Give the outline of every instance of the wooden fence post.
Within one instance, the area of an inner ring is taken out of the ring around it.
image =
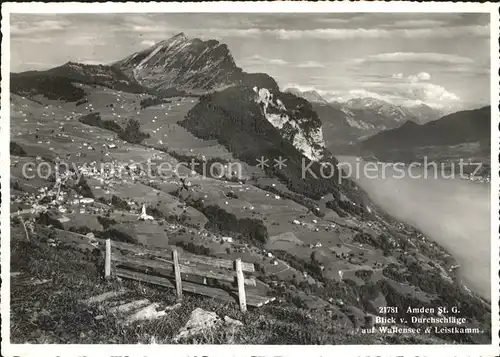
[[[244,281],[244,277],[242,267],[242,263],[240,258],[238,258],[235,262],[235,266],[236,270],[238,287],[238,293],[240,309],[243,312],[247,312],[246,299]]]
[[[181,273],[178,258],[178,253],[176,249],[174,249],[172,253],[172,257],[174,265],[175,280],[176,284],[177,300],[180,302],[182,299],[182,288]]]
[[[106,243],[105,262],[105,278],[108,279],[111,277],[111,239],[106,239]]]
[[[23,226],[25,234],[27,241],[30,241],[29,236],[29,234],[25,223],[22,217],[23,216],[19,216],[21,222]]]

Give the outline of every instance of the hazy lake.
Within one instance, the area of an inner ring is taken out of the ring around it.
[[[421,230],[426,236],[440,244],[451,254],[455,257],[460,265],[460,272],[466,286],[475,291],[485,298],[490,299],[491,284],[490,273],[491,256],[490,235],[490,184],[469,181],[458,178],[453,179],[435,178],[433,174],[424,179],[423,168],[412,168],[413,179],[407,176],[401,178],[401,173],[389,167],[368,171],[368,177],[362,174],[367,163],[353,157],[338,157],[339,161],[347,163],[352,167],[353,179],[368,193],[372,200],[391,215]]]

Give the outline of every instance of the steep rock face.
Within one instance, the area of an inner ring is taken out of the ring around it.
[[[222,91],[212,93],[201,97],[199,103],[193,107],[179,124],[196,136],[206,140],[216,140],[237,158],[251,165],[256,165],[261,157],[268,160],[264,170],[267,174],[279,178],[290,190],[316,200],[330,192],[337,198],[343,192],[354,202],[361,202],[361,197],[356,196],[360,193],[354,189],[351,180],[339,180],[338,161],[326,151],[321,149],[321,124],[309,103],[303,99],[290,94],[244,86],[233,86]],[[322,156],[321,162],[306,158],[307,150],[300,151],[302,142],[295,137],[299,132],[307,138],[306,144],[312,148],[309,153],[314,154],[313,159]],[[285,167],[276,167],[274,159],[286,158]],[[321,164],[329,166],[321,173]]]
[[[317,161],[323,158],[325,145],[321,123],[316,114],[309,103],[300,99],[292,94],[282,93],[273,94],[266,88],[253,87],[253,91],[257,94],[256,101],[260,106],[264,116],[274,127],[278,129],[283,137],[292,143],[295,148],[303,154],[310,160]],[[283,101],[284,101],[291,107],[287,108]],[[300,114],[306,115],[302,118]]]
[[[154,88],[160,91],[172,88],[188,92],[201,93],[223,89],[241,81],[243,75],[241,69],[237,67],[226,45],[214,40],[203,41],[199,39],[189,39],[181,33],[169,39],[162,41],[147,49],[136,53],[114,64],[114,66],[124,71],[129,77],[134,78],[143,85],[149,88]]]

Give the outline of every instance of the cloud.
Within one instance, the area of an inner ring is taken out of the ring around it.
[[[233,37],[250,38],[273,37],[282,40],[296,40],[307,39],[330,40],[375,39],[398,38],[458,38],[462,39],[466,37],[488,37],[490,33],[489,26],[485,25],[454,26],[431,28],[379,28],[375,27],[371,28],[329,28],[297,29],[254,27],[241,28],[237,27],[213,27],[183,28],[154,24],[133,24],[123,29],[134,32],[144,34],[154,34],[158,36],[165,36],[165,33],[169,33],[183,31],[189,36],[208,38],[226,38]],[[332,22],[344,22],[340,19],[331,19]]]
[[[489,25],[476,25],[474,26],[462,26],[418,29],[389,29],[372,28],[368,29],[364,28],[351,29],[343,28],[328,28],[305,30],[264,30],[263,34],[273,35],[284,40],[309,39],[340,40],[365,39],[379,39],[396,37],[405,38],[458,38],[462,39],[465,37],[486,37],[490,35]]]
[[[424,103],[432,107],[440,108],[454,104],[461,99],[459,96],[451,92],[441,85],[429,82],[431,78],[430,74],[426,72],[421,72],[417,74],[411,74],[406,77],[401,73],[393,74],[390,79],[396,79],[396,81],[382,82],[364,82],[360,84],[372,92],[370,93],[377,93],[385,97],[385,100],[395,104],[409,104],[419,102]]]
[[[435,102],[444,101],[457,101],[461,99],[455,94],[450,92],[443,87],[439,85],[431,83],[413,83],[408,90],[409,96],[410,98],[417,99],[424,101],[431,101]]]
[[[76,61],[78,62],[89,65],[106,65],[106,62],[110,62],[108,61],[93,60],[87,59],[82,59],[84,60],[80,60]]]
[[[313,20],[317,23],[340,24],[346,24],[351,22],[353,18],[318,18]]]
[[[165,27],[163,26],[145,25],[141,24],[137,24],[132,26],[129,29],[135,32],[146,33],[163,32],[165,31]]]
[[[318,62],[314,61],[307,61],[307,62],[295,64],[294,66],[298,68],[323,68],[326,67],[322,64]]]
[[[29,21],[19,21],[11,20],[10,33],[14,36],[19,36],[33,34],[50,32],[57,31],[61,31],[67,29],[71,24],[68,20],[51,20]]]
[[[414,105],[423,103],[431,107],[438,108],[443,108],[451,106],[458,103],[460,99],[457,95],[448,91],[444,87],[430,83],[411,83],[410,85],[397,87],[373,88],[373,90],[361,89],[354,89],[342,92],[326,92],[320,93],[326,100],[344,102],[354,98],[372,98],[384,101],[396,105]]]
[[[31,61],[27,61],[23,64],[30,66],[31,69],[38,70],[42,70],[53,68],[53,67],[61,65],[63,63],[57,63],[53,62],[51,63],[43,62]]]
[[[269,59],[268,62],[268,64],[281,66],[284,65],[288,64],[289,63],[281,59]]]
[[[475,62],[471,59],[466,57],[456,55],[439,53],[427,53],[419,52],[421,53],[409,52],[394,52],[392,53],[384,53],[373,55],[363,58],[354,59],[353,62],[357,64],[382,63],[406,63],[410,62],[415,63],[425,63],[451,65],[473,64]]]
[[[55,40],[53,38],[47,37],[40,37],[32,36],[30,37],[26,37],[22,39],[22,42],[25,43],[31,43],[35,44],[46,43],[51,43]]]
[[[258,55],[254,55],[250,57],[240,61],[242,65],[247,66],[287,66],[297,68],[307,68],[311,69],[316,68],[323,68],[326,66],[323,64],[315,61],[299,62],[291,62],[284,60],[280,58],[269,58]]]
[[[77,36],[66,38],[64,39],[64,43],[65,45],[76,46],[83,46],[90,45],[94,46],[99,45],[105,45],[109,42],[104,37],[97,34],[89,35],[82,35],[78,34]]]
[[[394,23],[382,25],[385,27],[404,28],[419,28],[436,27],[445,25],[448,23],[447,21],[439,20],[423,19],[419,19],[421,20],[406,20],[394,21]]]
[[[252,57],[245,59],[241,61],[243,65],[251,66],[252,65],[266,65],[283,66],[288,64],[288,62],[282,59],[276,58],[269,58],[263,57],[259,55],[253,55]]]
[[[435,108],[443,108],[457,105],[461,102],[461,98],[441,85],[430,82],[432,76],[426,72],[418,72],[420,73],[406,75],[403,73],[396,73],[373,80],[359,81],[350,85],[353,87],[340,91],[319,91],[323,98],[329,101],[337,101],[344,102],[350,99],[357,98],[373,98],[387,102],[396,105],[408,105],[425,104]]]
[[[393,95],[382,94],[367,90],[363,89],[352,89],[342,93],[336,92],[338,93],[325,93],[324,98],[327,98],[328,101],[332,101],[345,102],[351,99],[362,98],[373,98],[379,100],[385,101],[390,103],[394,103],[395,96]]]
[[[458,74],[463,77],[463,76],[467,76],[490,75],[490,68],[489,64],[484,64],[479,66],[463,65],[458,65],[445,67],[439,70],[442,72],[440,73]]]
[[[421,72],[415,75],[410,75],[406,78],[411,82],[427,81],[431,79],[431,78],[430,74],[426,72]]]
[[[150,47],[156,44],[156,41],[152,40],[142,40],[140,44],[145,46]]]
[[[265,30],[257,28],[249,28],[245,29],[235,28],[230,28],[226,29],[222,28],[205,28],[203,29],[193,29],[185,30],[186,34],[192,34],[193,36],[197,36],[205,38],[222,38],[233,37],[252,38],[256,38],[268,32],[272,32],[274,30]]]

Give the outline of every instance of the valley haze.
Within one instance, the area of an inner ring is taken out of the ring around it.
[[[481,11],[425,12],[425,3],[415,12],[282,12],[278,13],[186,12],[9,13],[9,94],[2,81],[2,116],[9,116],[9,180],[2,174],[3,195],[8,189],[10,224],[1,228],[10,235],[1,242],[11,248],[7,256],[2,250],[3,276],[9,281],[7,326],[9,352],[17,345],[101,344],[182,345],[316,345],[389,345],[429,347],[425,353],[463,351],[472,346],[487,354],[497,345],[498,306],[490,302],[496,298],[498,277],[490,254],[497,238],[491,228],[498,192],[497,139],[497,108],[491,105],[491,86],[497,75],[492,62],[492,23],[499,15],[490,4]],[[431,175],[430,164],[440,171]]]

